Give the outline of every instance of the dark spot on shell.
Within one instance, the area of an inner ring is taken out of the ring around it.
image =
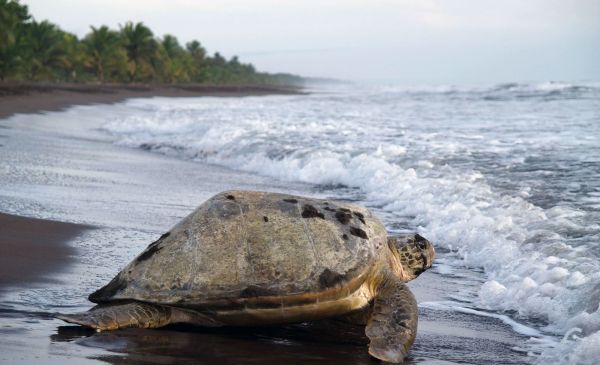
[[[91,302],[98,303],[108,301],[118,292],[126,288],[127,286],[126,282],[121,279],[120,275],[118,275],[110,281],[107,285],[101,288],[88,296],[88,298]]]
[[[325,218],[323,213],[319,212],[315,207],[309,204],[303,205],[303,209],[301,214],[303,218],[313,218],[317,217],[323,219]]]
[[[264,222],[268,222],[269,220],[267,216],[263,216],[263,218]]]
[[[336,219],[341,223],[345,225],[349,223],[352,217],[349,213],[341,211],[339,211],[335,213],[335,215]]]
[[[364,215],[362,213],[354,211],[353,214],[364,224],[366,224],[364,217]]]
[[[158,246],[165,238],[169,237],[170,233],[170,232],[164,233],[166,234],[161,235],[159,239],[151,243],[143,253],[139,255],[135,262],[137,264],[148,259],[163,248]]]
[[[138,257],[136,260],[136,264],[140,264],[139,263],[148,259],[156,253],[160,251],[163,247],[158,247],[158,245],[154,245],[147,249],[140,255]]]
[[[295,204],[299,202],[298,201],[297,199],[290,198],[286,198],[288,199],[283,199],[284,202],[291,203]]]
[[[327,202],[323,202],[324,205],[329,205],[329,202],[325,201]]]
[[[319,281],[321,288],[330,288],[344,283],[345,279],[344,275],[342,275],[327,268],[319,275]]]
[[[159,237],[159,239],[155,241],[148,245],[146,250],[147,250],[151,249],[155,247],[162,241],[166,238],[169,237],[170,233],[171,232],[167,232]]]
[[[350,227],[350,233],[355,236],[365,239],[368,239],[368,237],[365,231],[359,228],[355,227]]]
[[[348,240],[349,238],[347,234],[343,234],[342,237],[344,240]]]
[[[340,211],[350,213],[351,211],[350,209],[344,208],[339,208]]]
[[[324,207],[323,209],[328,211],[335,212],[336,210],[329,207]]]
[[[250,285],[240,292],[240,297],[243,298],[259,297],[276,295],[277,293],[274,291],[269,289],[254,285]]]
[[[235,200],[235,197],[232,195],[228,195],[225,197],[229,200]]]

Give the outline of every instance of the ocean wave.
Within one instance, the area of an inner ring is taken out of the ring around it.
[[[407,95],[415,97],[428,97],[437,96],[447,98],[475,99],[479,100],[496,101],[538,99],[549,100],[579,98],[596,98],[600,96],[600,84],[592,82],[575,84],[571,83],[554,81],[546,81],[548,82],[528,83],[502,83],[494,85],[473,85],[469,86],[457,85],[422,85],[390,86],[385,88],[386,92],[398,95]]]
[[[474,305],[486,310],[516,312],[515,319],[536,319],[547,324],[539,330],[549,334],[563,335],[577,327],[581,337],[571,337],[553,347],[539,350],[541,359],[557,356],[553,351],[567,343],[572,346],[567,359],[578,359],[585,365],[600,328],[600,272],[599,253],[593,250],[600,236],[600,226],[585,219],[590,215],[579,208],[559,204],[546,209],[528,202],[529,194],[514,194],[494,188],[490,183],[493,171],[486,175],[461,161],[483,151],[514,162],[512,147],[487,143],[487,136],[466,132],[457,127],[445,133],[421,121],[404,120],[399,123],[387,114],[381,114],[381,105],[372,102],[372,95],[362,100],[365,107],[354,109],[350,103],[313,96],[301,100],[293,97],[279,98],[265,105],[264,99],[224,100],[207,99],[177,103],[171,100],[135,101],[128,105],[139,109],[136,115],[115,118],[103,127],[121,144],[197,160],[290,181],[298,181],[331,186],[341,185],[359,190],[364,203],[379,209],[389,227],[396,227],[399,221],[404,229],[415,229],[442,247],[448,248],[462,259],[455,264],[483,268],[488,279],[480,288]],[[572,86],[544,85],[535,87],[565,90]],[[524,87],[513,84],[502,86],[502,92]],[[543,137],[532,128],[529,137],[532,141]],[[384,92],[380,98],[387,100],[390,92]],[[517,148],[534,148],[522,143]],[[570,232],[578,232],[575,241]]]

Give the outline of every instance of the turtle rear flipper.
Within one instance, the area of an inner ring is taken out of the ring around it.
[[[389,280],[385,281],[375,298],[371,316],[366,327],[366,335],[370,339],[369,352],[372,356],[384,361],[398,363],[403,361],[415,339],[417,331],[418,311],[417,303],[414,296],[403,282],[390,275]]]
[[[77,324],[95,329],[99,331],[131,327],[140,328],[156,328],[164,326],[171,322],[171,308],[166,306],[155,305],[138,302],[132,302],[123,304],[112,304],[98,305],[86,312],[71,314],[56,314],[55,317],[70,323]]]

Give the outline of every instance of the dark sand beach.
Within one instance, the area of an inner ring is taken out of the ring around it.
[[[152,331],[136,329],[96,333],[51,318],[47,313],[81,311],[93,306],[86,299],[87,294],[112,278],[118,270],[152,241],[213,194],[226,189],[252,189],[321,196],[322,192],[307,184],[285,182],[196,162],[186,161],[141,150],[113,145],[98,131],[98,114],[118,112],[118,106],[97,105],[41,114],[20,114],[0,121],[0,159],[4,173],[0,175],[0,215],[2,262],[11,262],[2,268],[5,281],[12,286],[0,298],[0,364],[84,364],[88,363],[221,364],[372,364],[377,362],[368,356],[363,328],[330,321],[281,327],[212,330],[186,327],[173,327]],[[526,363],[525,358],[511,349],[520,344],[509,327],[497,319],[421,308],[419,336],[411,351],[409,363],[428,364],[449,364],[469,358],[479,364],[498,362],[509,364]],[[419,301],[442,300],[456,278],[442,276],[432,269],[410,284]],[[24,96],[23,104],[4,103],[2,115],[64,108],[72,102],[97,103],[103,101],[84,93],[77,93],[77,98],[68,98],[51,106],[37,94]],[[103,100],[109,102],[121,100],[122,96]],[[18,217],[9,214],[38,217],[34,219]]]
[[[76,251],[66,243],[71,239],[90,227],[82,225],[46,220],[22,217],[0,213],[0,291],[12,286],[23,286],[33,282],[43,282],[49,280],[50,275],[65,269],[73,261]]]
[[[191,85],[115,84],[57,84],[0,82],[0,118],[4,118],[17,113],[37,113],[43,111],[53,111],[60,110],[73,105],[85,105],[101,103],[113,103],[132,98],[155,97],[159,96],[166,97],[183,97],[216,96],[230,97],[237,96],[254,96],[278,94],[302,94],[301,88],[282,86],[256,85],[222,85],[218,86],[189,84]]]

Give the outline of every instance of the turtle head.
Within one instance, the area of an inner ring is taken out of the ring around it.
[[[405,235],[396,235],[388,237],[388,245],[391,251],[401,265],[403,271],[408,277],[404,279],[410,280],[414,279],[423,272],[431,267],[435,256],[435,251],[433,245],[426,239],[418,234],[409,234]]]

